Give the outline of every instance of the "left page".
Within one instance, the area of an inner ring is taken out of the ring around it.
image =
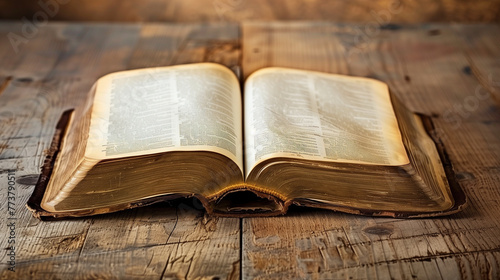
[[[237,163],[243,173],[242,141],[242,124],[241,95],[237,78],[229,69],[221,65],[210,63],[195,64],[127,71],[107,75],[98,81],[91,121],[88,143],[85,156],[94,159],[108,159],[172,151],[213,151],[224,155]]]
[[[201,63],[166,67],[142,69],[113,73],[99,79],[92,89],[95,93],[93,100],[89,100],[82,117],[74,118],[67,138],[62,139],[62,152],[54,164],[53,174],[60,174],[49,181],[42,203],[48,209],[52,209],[71,194],[76,186],[83,180],[94,166],[103,160],[136,157],[173,151],[209,151],[223,155],[235,163],[243,175],[242,136],[242,118],[241,97],[239,83],[233,72],[222,65],[210,63]]]

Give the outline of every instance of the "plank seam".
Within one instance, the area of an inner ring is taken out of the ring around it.
[[[240,236],[239,253],[239,257],[240,261],[239,266],[240,273],[239,274],[239,279],[242,280],[243,278],[243,222],[244,218],[240,218],[239,228],[240,232]]]

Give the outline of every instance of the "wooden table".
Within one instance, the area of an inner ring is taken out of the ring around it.
[[[329,23],[293,22],[226,24],[73,24],[61,23],[39,26],[29,39],[23,35],[23,23],[3,21],[0,25],[0,187],[1,248],[8,247],[9,236],[7,205],[9,171],[16,178],[15,211],[16,272],[9,271],[7,251],[0,253],[1,279],[25,278],[48,279],[240,279],[374,279],[419,279],[498,278],[500,273],[500,90],[500,27],[496,25],[395,25],[377,26],[367,34],[366,25],[349,25]],[[242,79],[263,66],[282,66],[377,78],[389,84],[391,91],[415,111],[432,115],[456,170],[458,179],[470,202],[465,211],[450,217],[412,220],[364,217],[310,209],[292,209],[287,216],[267,218],[216,218],[207,216],[190,201],[183,201],[174,205],[164,204],[93,217],[49,222],[42,222],[32,217],[25,204],[37,179],[57,121],[62,111],[80,105],[94,81],[102,75],[119,70],[197,62],[204,61],[223,63],[238,73]],[[15,34],[25,39],[12,46],[9,34]]]

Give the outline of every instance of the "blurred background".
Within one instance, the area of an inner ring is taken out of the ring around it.
[[[379,0],[372,1],[360,0],[247,0],[14,0],[0,0],[0,19],[7,20],[19,20],[24,17],[31,19],[41,10],[52,9],[53,13],[47,12],[51,21],[92,21],[115,22],[214,22],[221,21],[238,22],[250,20],[314,20],[344,22],[364,22],[370,20],[387,21],[383,16],[391,15],[390,23],[452,22],[469,23],[500,23],[500,0],[478,0],[474,1],[462,0]],[[404,9],[404,13],[399,13],[400,9]]]

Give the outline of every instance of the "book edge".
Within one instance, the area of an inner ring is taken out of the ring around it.
[[[28,200],[26,206],[32,213],[35,217],[40,219],[44,216],[50,216],[50,213],[41,207],[41,202],[45,193],[48,183],[52,174],[56,159],[60,151],[61,141],[66,134],[71,117],[75,109],[70,109],[63,112],[59,120],[56,125],[56,129],[50,146],[43,164],[41,168],[41,172],[32,194]]]

